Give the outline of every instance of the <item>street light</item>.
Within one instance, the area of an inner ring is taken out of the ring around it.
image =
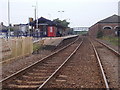
[[[38,0],[36,0],[36,14],[37,18],[36,23],[36,28],[35,33],[37,30],[37,34],[39,30],[38,25]]]
[[[62,18],[62,13],[66,11],[58,11],[61,15],[61,20]]]
[[[32,7],[34,7],[34,17],[35,19],[34,22],[36,19],[36,6],[33,5]],[[36,33],[37,26],[37,22],[36,20],[35,25],[36,27],[35,31]]]
[[[36,32],[39,31],[38,26],[38,0],[36,0],[36,5],[31,6],[34,7],[34,16],[36,23],[35,21],[35,25],[36,27],[34,32]],[[36,34],[37,33],[35,33],[35,34]]]
[[[36,30],[38,30],[38,0],[36,0],[36,8],[37,16],[37,20],[36,25],[37,23],[36,27]]]
[[[36,21],[36,6],[31,6],[34,7],[34,17]]]
[[[8,0],[8,34],[10,34],[10,1]]]
[[[37,36],[38,36],[38,32],[40,32],[38,25],[39,25],[38,16],[38,0],[36,0],[36,14],[37,18],[36,23],[36,28],[35,32],[37,32]]]

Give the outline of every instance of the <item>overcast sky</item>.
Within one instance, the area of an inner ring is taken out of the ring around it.
[[[120,0],[9,0],[10,2],[10,22],[13,24],[23,24],[28,23],[28,19],[29,17],[33,17],[34,19],[34,7],[31,6],[36,5],[36,1],[38,1],[38,18],[42,16],[48,19],[52,19],[51,20],[58,18],[62,19],[66,19],[69,23],[70,21],[70,27],[89,27],[94,24],[100,20],[108,17],[113,15],[114,14],[118,14],[118,1]],[[0,12],[1,10],[0,17],[0,22],[2,22],[6,25],[8,25],[8,0],[0,0]],[[65,11],[61,13],[57,11]]]

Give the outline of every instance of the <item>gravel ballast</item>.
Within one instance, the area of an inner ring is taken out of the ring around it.
[[[110,88],[118,88],[119,83],[118,82],[118,56],[105,47],[99,43],[95,41],[94,42],[95,46],[97,49],[98,53],[100,57],[105,71],[107,76],[107,78],[109,82]]]
[[[103,79],[101,77],[101,72],[100,74],[98,65],[94,52],[90,43],[87,38],[86,40],[86,37],[82,45],[73,57],[68,62],[63,68],[64,69],[61,69],[57,76],[50,81],[44,88],[104,88],[104,86],[102,82],[103,82]]]

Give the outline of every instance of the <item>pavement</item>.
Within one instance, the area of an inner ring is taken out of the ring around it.
[[[43,46],[44,45],[57,46],[65,39],[73,37],[76,37],[78,35],[68,35],[70,36],[58,37],[49,37],[41,38],[36,40],[35,39],[33,43],[35,43],[39,41],[44,41],[44,42]]]

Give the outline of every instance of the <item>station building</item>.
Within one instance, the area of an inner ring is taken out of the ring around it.
[[[93,37],[97,37],[98,32],[102,32],[104,36],[117,36],[119,34],[120,30],[120,16],[116,15],[112,15],[114,16],[111,16],[100,21],[93,25],[89,28],[89,33],[88,31],[89,36]]]
[[[32,27],[31,31],[32,29],[31,33],[35,33],[38,32],[36,33],[40,35],[38,36],[47,37],[53,37],[60,36],[64,35],[65,31],[65,27],[64,27],[58,23],[56,22],[54,22],[50,20],[43,17],[42,17],[37,20],[39,21],[36,20],[30,23],[30,27],[31,25]]]

